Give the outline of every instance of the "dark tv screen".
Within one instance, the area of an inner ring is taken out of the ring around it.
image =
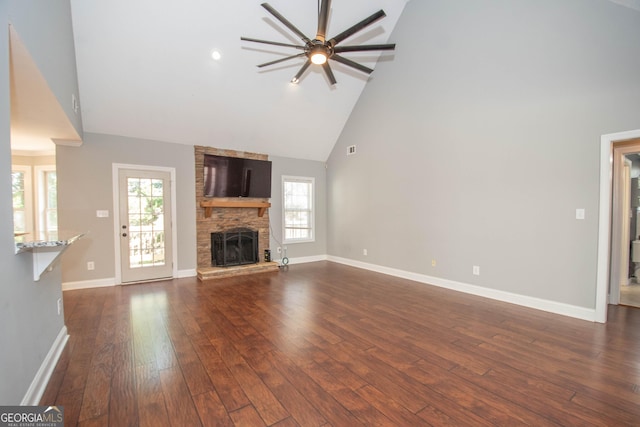
[[[240,158],[204,154],[204,197],[238,197],[271,198],[271,161]]]

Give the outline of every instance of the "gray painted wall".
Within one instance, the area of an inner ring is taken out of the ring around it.
[[[81,112],[74,113],[72,106],[72,93],[80,102],[76,65],[71,13],[70,0],[9,0],[9,20],[19,34],[20,38],[31,54],[34,62],[48,83],[49,87],[80,137],[83,135]]]
[[[63,283],[115,278],[115,256],[112,167],[113,163],[176,168],[177,217],[175,221],[177,228],[178,270],[196,269],[195,188],[194,159],[194,147],[111,135],[86,133],[81,147],[58,146],[57,151],[58,204],[59,227],[88,233],[68,250],[68,255],[63,261]],[[96,218],[96,210],[109,210],[109,218]],[[88,261],[95,261],[95,270],[87,272],[86,265]]]
[[[282,214],[283,199],[282,192],[282,176],[292,176],[311,177],[315,178],[315,242],[287,244],[287,257],[291,259],[296,258],[323,256],[327,253],[326,230],[327,219],[326,212],[326,172],[325,163],[316,161],[295,159],[275,156],[270,156],[272,163],[272,191],[270,215],[271,225],[271,234],[270,245],[272,252],[272,259],[278,260],[283,256],[275,251],[278,246],[283,247]]]
[[[62,262],[62,279],[64,284],[98,281],[105,284],[115,277],[115,254],[112,170],[113,163],[147,166],[171,167],[176,169],[178,270],[187,271],[196,269],[195,178],[193,147],[182,145],[110,135],[86,133],[82,147],[72,147],[58,146],[57,151],[58,201],[59,228],[88,233],[70,248]],[[282,175],[312,176],[316,178],[316,202],[318,207],[316,221],[316,242],[288,245],[289,258],[326,255],[326,209],[325,170],[324,163],[320,162],[277,157],[271,157],[273,164],[273,188],[270,215],[273,232],[281,236],[282,199],[280,184]],[[96,218],[96,210],[109,210],[109,218]],[[88,261],[94,261],[96,270],[88,271],[86,265]],[[274,249],[277,245],[273,239],[271,244]]]
[[[68,1],[58,0],[46,2],[1,0],[0,5],[0,48],[0,142],[0,171],[4,178],[0,184],[0,224],[0,269],[2,276],[0,291],[0,340],[2,347],[0,354],[0,367],[2,374],[0,385],[0,405],[16,404],[20,403],[57,336],[64,326],[62,315],[57,315],[57,301],[61,296],[61,278],[59,265],[53,271],[44,274],[39,282],[33,282],[31,253],[14,254],[14,247],[10,175],[11,168],[10,131],[8,23],[12,22],[36,62],[40,65],[55,56],[57,72],[53,72],[45,66],[40,70],[55,94],[67,92],[75,73],[75,62],[71,32]],[[46,46],[38,42],[41,34],[45,34],[48,39]],[[40,13],[42,18],[29,18]],[[70,99],[70,93],[63,97]]]
[[[595,306],[600,135],[640,127],[640,13],[604,0],[565,0],[509,1],[495,0],[409,1],[391,39],[398,44],[394,59],[378,64],[328,161],[328,251],[331,255],[586,308]],[[586,208],[586,220],[575,220],[576,208]],[[357,155],[346,157],[346,146],[357,145]],[[480,276],[471,275],[474,264],[480,266]]]

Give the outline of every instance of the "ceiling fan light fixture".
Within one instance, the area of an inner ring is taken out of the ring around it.
[[[310,49],[309,54],[309,58],[313,64],[321,65],[327,62],[329,55],[330,55],[326,46],[322,43],[316,40],[314,40],[315,45]]]
[[[327,59],[326,55],[322,52],[317,52],[312,54],[310,59],[314,64],[321,65],[325,63],[326,63]]]
[[[309,38],[266,2],[260,5],[265,9],[282,24],[303,41],[304,45],[284,43],[245,37],[241,37],[241,40],[271,45],[296,48],[304,52],[257,65],[261,67],[277,64],[289,60],[306,56],[306,60],[296,75],[290,82],[294,84],[298,83],[306,70],[311,64],[320,65],[330,84],[335,86],[336,80],[328,61],[333,60],[362,72],[369,74],[374,70],[340,55],[341,53],[383,50],[395,50],[395,44],[381,44],[336,46],[342,41],[386,16],[383,10],[378,11],[339,34],[327,40],[326,36],[331,0],[319,0],[319,5],[317,33],[314,39]]]

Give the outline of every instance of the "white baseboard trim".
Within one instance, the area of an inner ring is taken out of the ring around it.
[[[197,270],[195,269],[188,269],[186,270],[178,270],[176,275],[175,278],[181,278],[196,277],[197,275]]]
[[[67,282],[62,283],[62,289],[63,291],[83,289],[114,286],[116,285],[115,278],[104,278],[102,279],[96,279],[83,281]]]
[[[449,280],[406,271],[339,257],[328,255],[326,260],[385,274],[410,280],[466,293],[487,298],[553,313],[590,321],[596,321],[596,313],[595,309],[591,309],[517,294]]]
[[[37,372],[20,404],[21,406],[28,406],[39,405],[41,399],[52,374],[63,350],[69,338],[66,326],[63,326],[53,343],[45,358]]]
[[[318,255],[316,256],[299,257],[293,258],[289,258],[289,265],[301,264],[306,263],[322,261],[326,261],[328,259],[326,255]],[[282,259],[274,259],[273,261],[277,262],[281,267],[282,265]]]
[[[114,286],[119,285],[116,282],[115,278],[105,278],[101,279],[95,279],[82,281],[68,282],[62,283],[62,291],[84,289]],[[179,278],[196,277],[197,273],[196,269],[188,269],[186,270],[177,270],[175,278]]]

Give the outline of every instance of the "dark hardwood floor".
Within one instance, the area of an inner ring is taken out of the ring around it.
[[[295,265],[282,272],[199,282],[195,278],[126,286],[64,292],[65,315],[70,339],[40,403],[65,407],[65,426],[139,426],[321,426],[516,425],[603,426],[640,425],[640,309],[610,305],[608,324],[597,324],[480,298],[328,262]]]

